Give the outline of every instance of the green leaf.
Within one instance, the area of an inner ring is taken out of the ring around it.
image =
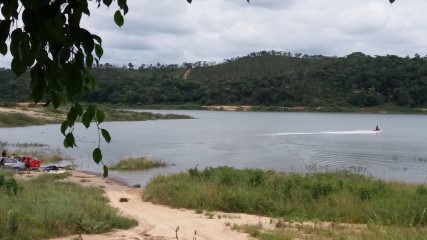
[[[99,124],[100,124],[104,121],[105,117],[105,113],[102,111],[98,109],[96,111],[96,119],[98,123]]]
[[[81,116],[83,114],[83,110],[82,106],[78,103],[75,103],[74,105],[79,116]]]
[[[82,44],[85,51],[86,55],[91,54],[95,46],[94,40],[91,33],[85,29],[81,28],[79,32],[80,36],[80,40]]]
[[[128,13],[129,9],[127,5],[123,8],[124,15],[126,15]]]
[[[123,10],[124,14],[125,15],[126,15],[128,11],[128,7],[126,1],[127,0],[118,0],[118,6],[121,7],[119,8]]]
[[[100,148],[96,148],[96,150],[95,148],[92,155],[93,157],[93,161],[94,159],[95,163],[99,164],[99,163],[102,159],[102,154]]]
[[[39,27],[35,11],[33,9],[29,8],[25,8],[22,14],[22,20],[24,24],[24,27],[25,31],[30,33],[35,32],[39,30]]]
[[[117,0],[118,5],[120,8],[121,9],[125,8],[123,7],[126,6],[126,0]]]
[[[83,113],[82,117],[82,121],[83,125],[87,128],[89,128],[90,124],[92,120],[92,119],[88,113],[86,112],[84,113]]]
[[[64,140],[64,144],[63,142],[65,148],[71,148],[69,147],[73,148],[75,145],[76,147],[75,140],[75,139],[72,133],[68,133],[67,135],[66,133],[66,136]]]
[[[2,42],[0,42],[0,54],[4,55],[3,56],[7,54],[8,48],[6,43]]]
[[[95,53],[98,58],[101,58],[103,54],[103,49],[101,45],[97,44],[95,44]]]
[[[41,47],[42,43],[41,42],[34,38],[33,38],[31,39],[30,40],[30,46],[31,44],[29,55],[28,66],[32,66],[32,65],[35,61],[35,60],[38,56],[39,52],[41,51]]]
[[[101,129],[101,132],[103,137],[107,143],[110,143],[111,139],[111,137],[109,133],[106,129]]]
[[[117,26],[118,25],[119,27],[123,26],[124,22],[124,19],[120,11],[118,10],[117,10],[114,15],[114,20]]]
[[[112,1],[113,0],[103,0],[103,3],[108,7],[111,5]]]
[[[18,53],[19,58],[22,63],[23,64],[27,66],[29,65],[30,66],[34,63],[30,62],[30,56],[29,58],[30,52],[30,45],[29,40],[30,42],[29,36],[26,34],[22,34],[21,40],[19,44]]]
[[[0,20],[0,42],[4,43],[7,39],[9,35],[11,23],[11,20]]]
[[[75,122],[78,116],[78,114],[77,109],[73,106],[72,106],[69,111],[67,115],[67,120],[74,122]]]
[[[36,57],[38,63],[41,64],[45,64],[47,62],[48,58],[48,54],[46,50],[45,49],[41,49],[38,53],[38,55]]]
[[[14,57],[12,60],[11,64],[11,68],[15,75],[19,77],[21,75],[26,72],[27,68],[27,66],[20,61],[19,60],[17,57]]]
[[[96,108],[94,105],[89,105],[86,110],[92,117],[93,118],[95,116]]]
[[[101,37],[97,36],[99,35],[92,34],[93,39],[99,43],[97,44],[102,44],[102,40]]]
[[[88,8],[88,2],[86,1],[77,1],[77,5],[78,5],[80,10],[87,15],[90,16],[90,12]]]
[[[58,108],[61,103],[60,95],[59,97],[58,94],[54,91],[50,91],[49,94],[49,100],[52,102],[55,109]]]
[[[95,112],[96,108],[94,106],[90,105],[87,109],[85,113],[83,113],[82,117],[82,121],[83,125],[87,128],[89,127],[91,122],[95,115]]]
[[[87,54],[86,57],[86,64],[87,68],[91,69],[93,65],[93,59],[94,61],[92,54]]]
[[[108,177],[108,168],[105,164],[103,167],[103,176],[104,178]]]
[[[68,96],[78,95],[82,90],[84,80],[84,76],[80,71],[79,64],[75,62],[73,63],[68,63],[64,64],[60,71],[60,76],[61,82],[65,85],[67,92]]]
[[[45,70],[41,68],[39,64],[36,64],[35,66],[31,68],[30,72],[31,80],[30,84],[31,92],[31,98],[33,98],[36,103],[40,101],[42,99],[45,92],[46,85],[45,76]]]
[[[18,28],[12,32],[11,37],[10,50],[13,57],[18,57],[19,55],[19,47],[22,36],[22,29]]]
[[[59,129],[61,129],[61,133],[65,136],[65,132],[69,126],[68,121],[66,120],[61,124],[61,128]]]

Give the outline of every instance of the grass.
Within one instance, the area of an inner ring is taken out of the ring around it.
[[[49,121],[35,118],[27,116],[27,115],[19,113],[0,113],[0,127],[14,127],[32,125],[41,125],[50,123],[54,123]]]
[[[158,160],[152,160],[145,157],[128,157],[130,158],[122,159],[117,163],[109,166],[110,171],[111,170],[121,170],[125,171],[140,170],[144,170],[148,169],[161,167],[165,167],[168,165],[166,162]]]
[[[72,160],[74,159],[70,156],[66,155],[59,150],[60,149],[54,150],[49,149],[45,150],[32,150],[18,149],[14,151],[15,155],[30,155],[37,159],[41,161],[41,164],[57,163],[66,160]]]
[[[384,181],[348,172],[320,173],[306,175],[281,173],[251,169],[238,170],[230,167],[218,167],[200,170],[196,168],[190,169],[186,172],[165,176],[156,176],[144,189],[144,200],[168,205],[178,208],[185,208],[194,209],[199,213],[207,212],[208,218],[211,211],[237,212],[254,214],[272,217],[270,227],[259,225],[238,225],[225,222],[232,229],[245,232],[255,238],[263,240],[312,239],[397,239],[427,239],[427,186]],[[322,223],[331,222],[326,228]],[[301,224],[303,222],[314,223],[310,225]]]
[[[393,226],[371,225],[362,228],[353,226],[333,225],[329,227],[316,226],[305,226],[301,224],[297,227],[288,227],[272,229],[266,229],[257,225],[239,225],[235,224],[229,227],[234,230],[247,233],[251,236],[257,239],[264,240],[313,239],[333,240],[337,239],[350,240],[390,240],[413,239],[427,239],[427,229],[418,227],[399,227]]]
[[[157,176],[147,185],[144,191],[144,200],[180,208],[201,209],[210,211],[239,212],[281,218],[287,221],[323,221],[370,224],[382,226],[423,227],[427,225],[427,188],[423,185],[415,185],[393,182],[387,182],[348,172],[318,173],[307,175],[281,173],[251,169],[238,170],[230,167],[220,167],[216,168],[208,168],[200,171],[196,168],[190,169],[186,172],[165,176]]]
[[[110,231],[117,228],[122,229],[127,229],[137,225],[136,221],[119,215],[118,210],[108,205],[108,200],[104,197],[102,189],[91,187],[83,187],[76,184],[57,180],[68,176],[63,174],[43,175],[31,181],[18,181],[14,179],[12,175],[7,172],[2,171],[0,174],[0,239],[45,239],[73,234],[90,233],[101,233]]]
[[[133,111],[117,110],[110,109],[106,111],[106,121],[144,121],[148,120],[181,119],[191,119],[192,117],[186,115],[174,114],[163,114],[147,112],[137,112]]]

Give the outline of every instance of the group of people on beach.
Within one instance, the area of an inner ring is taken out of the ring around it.
[[[18,161],[23,161],[25,165],[26,172],[29,173],[31,172],[31,169],[29,159],[22,159],[24,160],[18,159]],[[5,149],[4,151],[3,149],[2,156],[2,157],[0,161],[0,168],[1,170],[4,166],[5,162],[5,158],[9,156],[7,154]],[[15,154],[12,154],[11,158],[15,159],[16,158]]]

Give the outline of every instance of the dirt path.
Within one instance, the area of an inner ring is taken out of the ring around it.
[[[129,187],[109,179],[104,179],[100,176],[90,173],[85,173],[74,171],[71,177],[65,180],[75,182],[87,186],[95,186],[103,188],[112,206],[118,208],[122,213],[135,219],[139,222],[137,227],[127,230],[119,230],[105,234],[91,235],[82,235],[81,239],[102,240],[106,239],[111,240],[123,240],[127,239],[142,240],[163,240],[176,239],[177,234],[179,240],[241,240],[252,239],[246,234],[231,230],[231,225],[236,224],[268,224],[269,218],[243,214],[228,214],[222,213],[196,214],[195,211],[180,209],[173,209],[165,206],[157,205],[147,202],[141,200],[142,189]],[[54,240],[63,240],[80,239],[77,235],[62,238],[58,238]],[[32,176],[37,175],[32,172]]]

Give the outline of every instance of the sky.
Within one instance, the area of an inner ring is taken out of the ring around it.
[[[343,56],[356,52],[362,52],[371,56],[388,54],[402,56],[427,55],[427,19],[424,14],[427,9],[427,0],[397,0],[393,5],[387,0],[251,0],[251,5],[245,0],[195,0],[189,5],[186,0],[127,0],[129,12],[125,17],[125,23],[121,28],[114,24],[113,15],[117,8],[116,1],[108,8],[102,5],[98,10],[94,1],[90,2],[92,15],[83,18],[82,27],[102,37],[104,52],[101,62],[122,66],[131,63],[136,66],[143,64],[180,64],[184,62],[211,61],[220,61],[264,50],[273,50],[312,55]],[[10,67],[10,56],[0,57],[0,66]]]

